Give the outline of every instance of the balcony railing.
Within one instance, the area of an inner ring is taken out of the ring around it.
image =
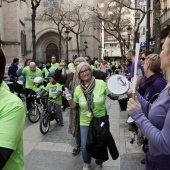
[[[162,28],[166,26],[168,22],[169,20],[170,22],[170,8],[162,15],[161,16],[161,26]]]

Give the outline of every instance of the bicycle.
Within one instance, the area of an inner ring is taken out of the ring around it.
[[[33,95],[34,101],[33,107],[28,111],[28,118],[30,122],[35,123],[39,121],[40,119],[41,113],[42,113],[44,109],[44,105],[42,102],[42,99],[47,99],[47,97],[42,97],[38,100],[40,100],[40,103],[37,102],[38,98],[37,100],[36,95]],[[44,102],[46,103],[46,101]],[[45,104],[46,105],[48,104]]]
[[[55,104],[56,103],[52,103],[52,105],[51,109],[52,107],[51,111],[48,111],[47,107],[45,110],[44,116],[43,114],[41,121],[40,122],[40,131],[43,135],[47,134],[50,128],[50,122],[54,120],[55,119],[57,123],[58,122],[59,122],[58,118],[55,118],[56,115]],[[50,98],[47,99],[50,100]]]

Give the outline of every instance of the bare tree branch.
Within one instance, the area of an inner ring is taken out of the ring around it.
[[[124,6],[125,7],[138,12],[139,11],[142,13],[146,13],[146,12],[139,8],[134,8],[125,4],[126,3],[122,3],[118,0],[116,0],[114,1]]]

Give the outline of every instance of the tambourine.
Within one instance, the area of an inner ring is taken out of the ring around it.
[[[129,82],[127,78],[121,75],[114,75],[110,77],[107,82],[107,86],[110,91],[114,94],[117,95],[121,95],[127,92],[129,88]]]

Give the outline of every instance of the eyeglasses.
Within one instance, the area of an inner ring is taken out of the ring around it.
[[[86,59],[86,61],[89,61],[89,59]]]
[[[85,69],[87,70],[80,71],[79,74],[82,75],[88,72],[89,71],[91,70],[89,69]]]
[[[143,61],[146,59],[143,57],[141,58],[139,59]]]

